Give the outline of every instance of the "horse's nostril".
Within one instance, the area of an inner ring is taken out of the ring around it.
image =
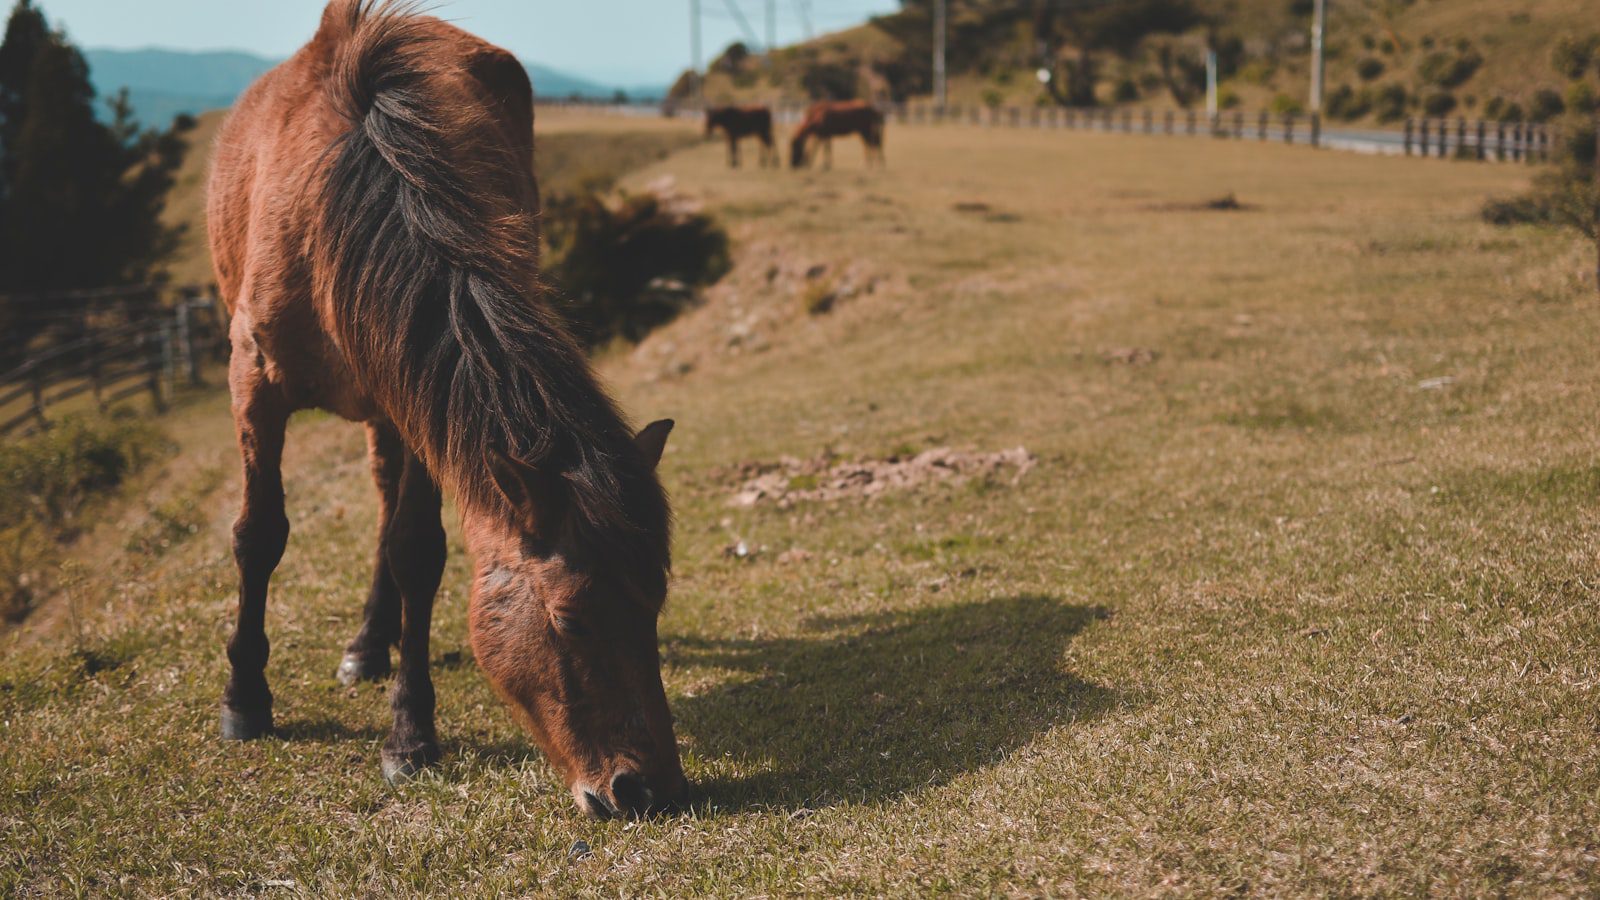
[[[588,813],[594,817],[602,820],[610,818],[614,812],[610,806],[592,792],[585,790],[582,795]]]
[[[611,782],[611,792],[617,806],[635,813],[643,813],[649,809],[653,796],[641,777],[633,772],[624,771],[616,773]]]

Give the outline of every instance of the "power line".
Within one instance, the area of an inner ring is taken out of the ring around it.
[[[734,0],[724,0],[724,4],[730,14],[735,20],[751,46],[759,45],[759,39],[741,10]]]

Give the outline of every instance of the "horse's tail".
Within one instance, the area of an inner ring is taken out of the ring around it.
[[[412,3],[336,0],[323,27],[337,29],[333,66],[324,90],[348,127],[331,149],[320,197],[316,240],[317,289],[332,302],[332,329],[354,371],[437,478],[458,490],[467,503],[499,503],[489,474],[496,452],[532,464],[581,444],[608,443],[621,421],[594,381],[581,350],[538,296],[538,250],[530,177],[492,118],[489,106],[458,74],[482,59],[482,48],[462,45],[438,22],[415,15]]]

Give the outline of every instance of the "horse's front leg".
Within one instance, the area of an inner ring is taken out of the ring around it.
[[[282,558],[289,531],[281,478],[281,457],[287,420],[291,410],[281,390],[268,380],[252,338],[236,338],[230,362],[230,385],[234,418],[243,467],[243,494],[241,510],[233,528],[233,551],[240,579],[236,627],[226,650],[232,668],[221,706],[221,736],[228,740],[251,740],[272,732],[272,696],[264,673],[271,648],[263,627],[270,576]]]
[[[435,697],[429,667],[431,612],[446,558],[445,536],[441,522],[441,500],[439,488],[414,453],[406,452],[396,504],[384,541],[390,569],[402,601],[399,667],[392,694],[393,728],[382,750],[382,772],[390,782],[403,781],[439,759],[434,720]]]
[[[347,647],[337,672],[337,679],[347,686],[363,680],[377,680],[387,677],[391,673],[390,647],[399,641],[401,628],[401,598],[389,565],[387,549],[387,535],[396,505],[406,453],[404,445],[394,427],[385,421],[367,425],[369,457],[372,476],[379,493],[379,525],[373,577],[364,609],[362,628]]]

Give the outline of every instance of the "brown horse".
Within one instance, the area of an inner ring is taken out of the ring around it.
[[[886,165],[883,147],[885,119],[880,111],[864,101],[824,102],[812,104],[794,136],[791,147],[791,166],[801,168],[808,164],[807,141],[814,138],[820,141],[826,158],[825,167],[832,168],[832,138],[859,133],[864,143],[867,164],[870,168],[875,161],[880,165]]]
[[[705,135],[708,140],[719,127],[727,137],[730,167],[738,168],[740,164],[739,143],[745,137],[755,136],[762,145],[758,164],[764,168],[769,165],[776,167],[781,166],[774,141],[772,111],[766,106],[724,106],[707,108],[706,112]]]
[[[388,676],[391,644],[399,647],[392,697],[393,727],[381,753],[385,777],[402,780],[439,758],[429,666],[429,618],[445,560],[440,488],[454,492],[475,566],[470,603],[470,638],[478,665],[564,778],[579,806],[594,815],[639,814],[670,806],[687,790],[660,675],[656,620],[667,593],[670,511],[654,470],[672,423],[658,422],[633,435],[544,297],[537,278],[539,194],[532,173],[532,93],[524,70],[511,54],[400,3],[333,0],[313,40],[245,93],[218,139],[208,209],[217,278],[231,312],[233,410],[243,461],[243,505],[233,533],[241,589],[220,724],[225,739],[252,739],[273,729],[263,617],[270,578],[289,535],[279,466],[287,419],[294,410],[318,406],[365,425],[380,502],[379,546],[363,624],[337,672],[344,682]]]

